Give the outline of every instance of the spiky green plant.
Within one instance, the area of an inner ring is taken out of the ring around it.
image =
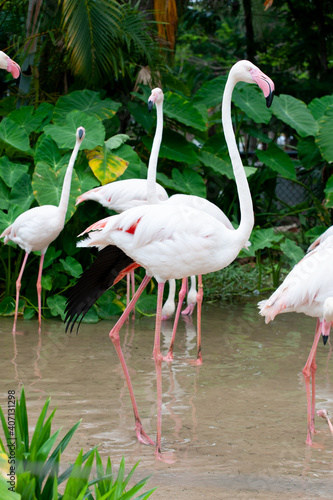
[[[117,476],[113,476],[110,457],[104,472],[101,458],[96,447],[84,454],[80,451],[74,463],[66,469],[63,473],[59,474],[61,455],[65,450],[79,425],[80,421],[71,428],[57,446],[54,446],[61,428],[51,434],[51,426],[56,409],[46,418],[47,413],[51,398],[47,399],[40,414],[30,441],[29,437],[27,408],[24,388],[22,388],[20,398],[16,400],[15,413],[15,425],[7,422],[3,411],[0,406],[0,418],[8,450],[8,456],[4,442],[0,439],[0,499],[5,500],[79,500],[84,499],[95,500],[145,500],[154,492],[154,488],[138,496],[134,496],[146,485],[149,477],[143,479],[129,489],[128,484],[138,464],[133,467],[127,476],[125,476],[125,461],[122,457]],[[10,445],[15,441],[15,492],[8,489],[7,477],[9,473],[13,447]],[[91,478],[94,459],[96,459],[96,478]],[[59,493],[58,489],[61,484],[67,482],[63,493]]]

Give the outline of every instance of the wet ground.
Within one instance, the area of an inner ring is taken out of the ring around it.
[[[139,444],[135,438],[133,413],[121,369],[108,333],[114,323],[105,321],[95,325],[82,324],[79,334],[66,335],[61,321],[43,322],[42,332],[39,336],[36,322],[19,319],[17,336],[11,335],[12,319],[0,319],[1,382],[0,387],[0,404],[7,408],[7,390],[18,390],[22,383],[25,387],[32,430],[47,396],[51,396],[51,409],[56,408],[53,431],[62,426],[62,437],[77,420],[83,420],[62,460],[72,461],[82,447],[85,451],[98,444],[105,464],[109,455],[116,469],[123,455],[128,469],[140,460],[134,479],[138,480],[152,473],[147,489],[158,485],[152,499],[195,500],[204,499],[333,499],[333,440],[325,420],[316,418],[315,448],[306,446],[306,398],[302,370],[310,350],[314,334],[315,320],[298,314],[282,314],[267,326],[257,312],[255,299],[248,299],[239,304],[215,306],[205,305],[203,309],[203,366],[193,367],[187,361],[196,357],[195,323],[181,321],[175,346],[175,358],[172,364],[163,363],[163,401],[162,448],[175,459],[173,465],[155,461],[153,448]],[[146,431],[154,440],[156,433],[156,399],[155,366],[152,358],[154,318],[141,318],[123,328],[122,345],[132,378],[140,413]],[[333,413],[333,365],[331,347],[320,342],[317,356],[316,409],[326,408],[331,417]],[[163,325],[163,349],[166,353],[172,325],[168,322]]]

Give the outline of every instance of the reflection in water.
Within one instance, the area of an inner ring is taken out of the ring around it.
[[[151,448],[138,444],[133,429],[133,414],[121,368],[108,334],[115,321],[105,321],[96,325],[82,324],[79,334],[65,335],[62,323],[54,321],[44,325],[40,336],[36,321],[23,321],[25,335],[11,336],[11,319],[0,319],[0,346],[2,357],[0,404],[6,405],[7,391],[25,384],[30,425],[34,425],[47,396],[51,396],[51,410],[57,406],[53,431],[62,426],[62,436],[82,417],[82,422],[64,458],[70,462],[82,447],[85,451],[98,444],[102,457],[110,456],[116,465],[124,454],[128,467],[140,460],[141,477],[153,473],[150,486],[161,485],[155,498],[237,498],[239,487],[244,487],[244,498],[275,498],[266,492],[274,491],[285,499],[313,498],[304,494],[305,489],[323,498],[332,498],[332,481],[333,451],[332,439],[326,422],[318,417],[315,439],[320,448],[311,449],[305,445],[306,425],[306,394],[301,371],[312,341],[313,320],[291,314],[277,318],[273,324],[265,325],[257,313],[256,300],[238,304],[226,304],[221,307],[205,305],[202,320],[203,342],[203,366],[192,367],[187,361],[196,356],[195,319],[185,318],[180,322],[176,338],[174,363],[162,363],[162,447],[167,452],[173,452],[178,461],[170,465],[155,462]],[[130,371],[143,424],[148,434],[154,437],[156,418],[156,393],[155,364],[152,358],[155,319],[141,317],[124,325],[121,342]],[[326,408],[331,419],[333,409],[331,345],[318,345],[317,360],[317,389],[316,410]],[[168,348],[172,325],[165,321],[162,327],[162,352]]]

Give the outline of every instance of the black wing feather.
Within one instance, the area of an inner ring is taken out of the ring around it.
[[[109,245],[100,251],[94,263],[86,270],[82,274],[74,286],[70,290],[67,301],[65,311],[66,315],[65,319],[66,327],[66,333],[69,328],[71,333],[75,323],[80,317],[77,331],[83,318],[90,308],[105,291],[112,287],[120,272],[135,261],[125,254],[122,250],[115,246]]]

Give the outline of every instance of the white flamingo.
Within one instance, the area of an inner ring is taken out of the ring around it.
[[[268,300],[259,302],[260,314],[265,317],[265,322],[269,324],[279,313],[296,312],[317,318],[317,323],[313,345],[303,370],[306,387],[307,401],[307,434],[306,443],[311,446],[314,429],[315,401],[315,393],[316,353],[319,340],[322,335],[325,345],[329,334],[333,319],[333,273],[332,269],[333,249],[333,236],[328,236],[319,244],[315,245],[314,249],[308,253],[294,267],[281,284]],[[310,379],[312,384],[312,394],[311,396]]]
[[[85,128],[79,127],[76,133],[76,141],[74,149],[70,158],[64,179],[59,206],[47,205],[32,208],[23,213],[1,234],[0,238],[4,237],[5,244],[10,240],[17,244],[26,252],[23,261],[16,283],[16,303],[13,328],[13,334],[16,330],[18,312],[19,296],[21,285],[21,280],[30,251],[41,251],[41,255],[37,283],[38,309],[38,314],[39,328],[41,328],[41,280],[44,257],[50,243],[56,239],[64,227],[70,192],[72,173],[75,161],[81,144],[85,136]]]
[[[274,85],[271,79],[249,61],[240,61],[231,68],[225,88],[222,105],[222,122],[235,177],[239,197],[241,218],[239,226],[236,230],[231,230],[211,215],[184,205],[169,205],[165,204],[140,206],[98,222],[89,227],[85,232],[88,236],[79,246],[97,246],[101,249],[97,258],[90,268],[84,272],[69,294],[66,310],[67,329],[72,329],[76,320],[83,316],[100,295],[120,279],[132,268],[140,266],[145,267],[146,275],[128,306],[109,334],[115,347],[124,371],[129,390],[135,417],[136,434],[139,441],[148,444],[153,442],[144,431],[140,420],[131,382],[120,344],[119,332],[139,297],[153,275],[158,283],[157,308],[153,356],[155,361],[157,378],[157,436],[155,454],[161,460],[161,423],[162,407],[161,366],[163,358],[160,349],[161,315],[164,285],[165,281],[216,271],[229,265],[236,257],[248,240],[254,224],[253,208],[250,190],[237,146],[231,120],[231,99],[233,88],[238,81],[258,84],[264,94],[269,106],[273,98]]]
[[[226,229],[235,230],[230,221],[221,209],[206,199],[194,195],[176,194],[163,201],[159,200],[155,188],[158,157],[162,137],[163,125],[163,108],[164,94],[160,88],[154,88],[148,100],[148,106],[150,110],[155,103],[157,114],[157,123],[155,136],[149,162],[150,177],[149,192],[147,196],[148,203],[162,203],[166,205],[185,205],[209,214],[225,225]],[[203,288],[201,275],[198,276],[198,293],[196,287],[196,278],[193,274],[191,277],[191,286],[187,298],[187,308],[181,313],[187,315],[191,315],[197,303],[197,364],[202,364],[201,343],[201,312],[203,296]],[[178,322],[182,304],[186,293],[187,285],[187,278],[184,278],[182,282],[174,324],[168,353],[165,359],[170,362],[173,358],[173,349]],[[175,282],[169,281],[169,292],[167,300],[162,309],[162,319],[170,317],[173,313],[175,309]],[[246,249],[250,244],[249,240],[245,245]]]

